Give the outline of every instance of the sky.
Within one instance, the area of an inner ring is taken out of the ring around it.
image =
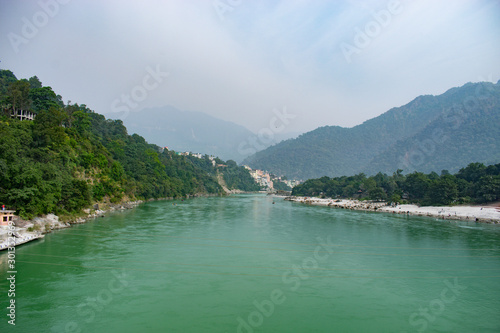
[[[139,0],[0,0],[0,68],[12,70],[18,78],[28,78],[35,75],[68,102],[82,104],[110,118],[123,118],[144,108],[171,105],[181,110],[200,111],[244,126],[256,133],[277,124],[287,132],[306,132],[325,125],[352,127],[395,107],[406,104],[419,95],[437,95],[468,82],[488,81],[497,82],[500,78],[500,1],[496,0],[403,0],[397,1],[329,0]]]

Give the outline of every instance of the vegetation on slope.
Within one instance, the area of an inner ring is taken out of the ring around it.
[[[188,158],[193,164],[202,169],[210,175],[215,176],[219,173],[221,173],[225,184],[229,190],[238,190],[250,192],[259,190],[260,188],[248,171],[242,166],[238,166],[236,162],[232,160],[225,162],[218,158],[216,158],[212,161],[208,155],[204,155],[201,159],[193,156],[188,156]]]
[[[336,126],[325,126],[304,134],[295,139],[285,141],[257,153],[243,162],[251,167],[269,171],[275,174],[297,179],[317,178],[323,176],[348,176],[363,172],[371,176],[379,171],[389,173],[402,168],[406,174],[413,171],[428,172],[446,169],[456,173],[459,167],[474,162],[479,162],[491,164],[500,162],[500,84],[482,82],[451,89],[439,96],[421,96],[404,106],[392,109],[381,115],[352,128],[344,128]]]
[[[243,167],[238,166],[236,162],[232,160],[227,161],[227,166],[223,172],[224,179],[229,189],[238,189],[246,191],[259,191],[260,187],[254,180],[251,176],[248,170]]]
[[[77,212],[95,202],[105,201],[118,202],[125,199],[142,199],[186,196],[200,193],[209,194],[223,193],[212,170],[207,171],[193,160],[148,143],[139,134],[129,135],[121,120],[110,120],[82,105],[72,104],[64,105],[61,97],[55,94],[50,87],[44,87],[36,77],[18,80],[11,71],[0,70],[0,203],[17,210],[22,217],[26,218],[49,213],[63,214]],[[11,114],[19,110],[30,111],[36,114],[35,121],[23,121],[11,118]]]
[[[401,169],[391,176],[382,173],[369,177],[362,173],[354,176],[330,178],[326,176],[318,179],[311,179],[293,188],[292,195],[301,196],[319,196],[337,198],[352,198],[401,202],[410,202],[425,205],[444,205],[474,203],[484,203],[500,200],[500,164],[486,166],[481,163],[471,163],[454,175],[445,170],[439,175],[434,172],[427,174],[416,172],[404,176]]]

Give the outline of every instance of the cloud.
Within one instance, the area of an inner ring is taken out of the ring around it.
[[[377,115],[392,107],[406,103],[420,94],[440,94],[449,88],[490,76],[496,81],[500,78],[499,3],[493,0],[440,2],[427,0],[417,1],[401,0],[402,13],[391,16],[391,22],[380,30],[348,63],[340,47],[342,43],[354,44],[356,33],[375,21],[374,13],[387,9],[390,1],[242,1],[225,14],[222,21],[211,1],[89,1],[73,0],[59,7],[59,12],[16,54],[12,49],[6,36],[13,31],[20,34],[23,16],[29,19],[41,8],[37,1],[5,1],[0,4],[1,67],[13,70],[19,78],[38,75],[44,84],[50,85],[67,100],[86,104],[97,112],[112,116],[112,102],[141,83],[146,73],[146,68],[159,66],[171,74],[157,89],[150,91],[138,108],[171,104],[180,109],[200,111],[241,124],[255,131],[267,126],[273,109],[284,107],[298,115],[287,131],[304,131],[327,125],[352,126]]]

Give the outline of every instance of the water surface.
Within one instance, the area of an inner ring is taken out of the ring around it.
[[[88,223],[46,235],[45,239],[21,246],[16,250],[16,327],[7,324],[6,252],[0,255],[2,318],[0,322],[0,332],[337,332],[500,332],[500,230],[497,226],[386,214],[350,211],[298,204],[263,195],[238,195],[226,198],[200,198],[182,201],[163,201],[146,203],[133,210],[111,214]]]

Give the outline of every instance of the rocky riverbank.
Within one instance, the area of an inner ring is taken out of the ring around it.
[[[425,216],[443,219],[472,221],[497,224],[495,223],[500,223],[500,209],[497,207],[481,206],[443,206],[439,207],[431,206],[421,206],[409,204],[401,205],[389,204],[386,202],[365,201],[342,199],[324,199],[312,197],[297,197],[291,196],[285,198],[285,200],[307,204],[337,208],[354,210],[373,211],[398,214],[402,214],[420,216]]]
[[[49,214],[35,218],[31,220],[24,220],[16,215],[11,226],[0,226],[0,251],[4,250],[13,245],[16,246],[41,238],[46,234],[54,230],[71,227],[72,224],[84,223],[91,219],[103,216],[109,212],[134,208],[144,201],[139,200],[137,201],[131,201],[118,204],[97,204],[91,209],[83,209],[83,215],[63,222],[58,215],[53,214]]]
[[[0,251],[5,250],[14,243],[14,246],[19,245],[42,238],[45,234],[55,230],[71,227],[72,224],[77,224],[84,223],[92,219],[104,216],[106,213],[134,208],[145,201],[140,200],[135,201],[126,201],[118,204],[104,203],[95,204],[92,208],[83,209],[81,216],[70,218],[65,217],[61,218],[54,214],[49,214],[35,218],[31,220],[24,220],[17,216],[14,217],[13,226],[0,226]],[[192,195],[187,195],[186,199],[197,197],[219,196],[219,194],[196,193]],[[166,198],[150,199],[147,201],[166,200],[173,200],[176,198],[168,197]]]

